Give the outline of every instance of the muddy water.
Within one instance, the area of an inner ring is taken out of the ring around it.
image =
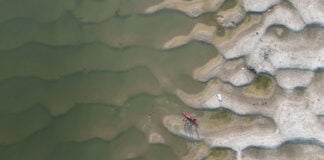
[[[98,160],[139,159],[153,160],[158,159],[178,159],[187,153],[186,141],[169,133],[162,125],[163,116],[184,111],[200,114],[182,103],[174,94],[175,89],[180,88],[188,92],[196,92],[202,89],[205,84],[193,80],[190,76],[193,69],[205,63],[211,58],[218,54],[214,48],[204,43],[193,42],[180,48],[164,51],[160,49],[163,43],[174,36],[188,33],[196,21],[178,12],[168,10],[149,15],[142,14],[145,8],[160,0],[118,0],[111,1],[99,0],[34,0],[27,2],[20,0],[0,0],[0,6],[0,152],[0,159],[7,160],[79,160],[94,159]],[[158,133],[164,137],[166,144],[148,144],[148,135],[153,132]]]

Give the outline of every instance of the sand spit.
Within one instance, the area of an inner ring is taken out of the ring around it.
[[[217,28],[213,26],[209,26],[204,24],[199,23],[197,24],[196,24],[192,31],[187,35],[183,36],[179,36],[175,37],[166,43],[164,44],[163,48],[165,49],[169,49],[181,46],[188,43],[192,40],[196,40],[201,41],[208,43],[212,41],[214,37],[216,29]]]
[[[236,151],[239,151],[250,146],[254,146],[266,148],[276,148],[286,141],[303,140],[324,142],[324,133],[323,126],[319,120],[318,115],[313,113],[320,113],[324,110],[322,106],[313,100],[319,97],[312,97],[312,93],[317,93],[313,91],[308,91],[304,93],[285,92],[278,88],[274,89],[271,95],[272,96],[260,98],[251,97],[242,93],[242,89],[235,88],[230,85],[219,82],[208,85],[205,90],[200,93],[193,95],[187,94],[179,90],[178,95],[187,105],[199,109],[215,109],[220,107],[229,109],[239,114],[246,115],[262,115],[270,118],[276,123],[276,129],[270,129],[260,128],[256,125],[252,125],[249,127],[240,125],[240,127],[227,130],[222,134],[215,132],[215,134],[209,134],[205,131],[209,128],[200,127],[199,134],[199,138],[194,138],[196,136],[186,137],[186,132],[179,127],[175,127],[174,118],[170,117],[166,117],[164,121],[165,126],[173,133],[187,138],[198,140],[202,140],[211,147],[225,147],[230,148]],[[324,79],[311,84],[318,86]],[[223,98],[221,102],[217,96],[217,94],[221,94]]]
[[[212,44],[214,46],[222,53],[225,59],[230,59],[242,57],[246,57],[246,65],[252,68],[258,73],[267,73],[273,75],[275,75],[276,70],[287,69],[316,70],[324,67],[324,51],[323,47],[324,39],[323,40],[324,31],[318,28],[312,28],[310,27],[304,28],[307,23],[303,22],[303,18],[293,7],[286,3],[280,3],[267,12],[263,14],[263,18],[260,22],[254,21],[252,25],[241,24],[232,35],[229,39],[220,38],[216,33],[217,27],[215,26],[209,26],[199,23],[194,28],[187,36],[177,36],[164,44],[164,49],[174,48],[185,44],[192,40],[197,40]],[[307,85],[308,81],[303,84],[298,84],[290,86],[284,86],[282,77],[278,76],[280,86],[287,89],[292,89],[298,87],[304,87]],[[273,25],[280,25],[284,26],[291,31],[300,31],[295,33],[291,33],[282,29],[278,29],[272,32],[266,30]],[[219,64],[207,63],[204,68],[211,70]]]
[[[323,101],[319,98],[324,95],[324,91],[319,91],[323,86],[324,74],[316,76],[305,92],[287,92],[277,87],[273,89],[271,95],[267,97],[252,97],[243,93],[243,88],[235,88],[230,85],[219,82],[210,82],[206,89],[197,94],[187,94],[178,89],[178,96],[188,105],[194,108],[201,109],[216,109],[221,107],[229,109],[239,114],[246,115],[262,115],[270,118],[275,122],[275,126],[258,124],[257,123],[247,124],[240,122],[235,126],[225,128],[218,128],[214,129],[209,127],[204,127],[205,124],[202,124],[198,131],[199,137],[194,134],[188,134],[184,128],[180,120],[180,116],[168,116],[164,118],[164,124],[172,133],[193,140],[199,140],[203,141],[210,147],[224,147],[233,149],[239,153],[250,146],[275,149],[287,141],[303,140],[304,141],[316,141],[322,144],[324,141],[323,132],[324,134],[323,125],[318,116],[324,113]],[[217,97],[217,93],[222,95],[222,101]],[[208,124],[210,122],[200,122]]]
[[[178,89],[176,93],[184,103],[195,109],[208,110],[215,110],[221,108],[229,109],[239,115],[259,115],[268,118],[275,125],[266,125],[254,122],[233,124],[227,125],[227,128],[211,128],[208,121],[201,122],[201,127],[195,131],[193,127],[188,135],[188,130],[181,121],[181,116],[169,115],[164,118],[164,125],[172,133],[191,140],[204,142],[210,148],[217,147],[230,148],[237,152],[237,159],[264,159],[249,150],[250,146],[265,148],[263,153],[267,159],[290,159],[299,155],[297,152],[288,158],[281,151],[282,145],[288,141],[302,141],[306,143],[315,143],[314,146],[303,144],[296,146],[301,152],[308,150],[314,154],[315,159],[324,156],[316,153],[321,152],[324,142],[324,136],[323,121],[320,117],[324,115],[324,102],[323,98],[324,72],[314,73],[324,67],[324,51],[323,47],[324,41],[323,23],[324,13],[321,9],[324,4],[321,0],[309,1],[288,0],[290,2],[284,2],[280,0],[261,2],[254,0],[240,0],[238,5],[234,8],[218,12],[217,22],[223,27],[235,28],[225,31],[225,37],[217,35],[218,26],[210,26],[198,23],[188,35],[177,36],[165,43],[164,49],[179,47],[193,40],[202,41],[213,45],[222,55],[212,59],[204,65],[194,70],[192,75],[194,79],[208,83],[205,89],[195,94],[190,94]],[[272,82],[265,95],[247,92],[247,88],[256,81],[255,74],[264,73],[271,77]],[[261,16],[253,15],[245,16],[247,12],[260,12]],[[193,8],[188,5],[182,5],[182,7]],[[193,1],[182,3],[195,3]],[[317,28],[312,26],[316,24]]]
[[[225,82],[228,82],[235,86],[242,86],[251,83],[255,76],[254,73],[247,69],[246,66],[245,61],[242,59],[238,59],[227,61],[221,56],[217,56],[217,57],[212,59],[206,64],[205,65],[194,70],[193,74],[193,78],[197,80],[205,82],[211,79],[216,77]],[[212,67],[209,66],[214,66]]]
[[[264,136],[276,136],[280,138],[275,132],[275,128],[273,124],[265,119],[260,119],[253,122],[247,123],[242,125],[240,121],[236,120],[226,125],[216,125],[210,124],[208,120],[204,120],[202,117],[200,121],[200,128],[191,127],[193,128],[183,127],[183,123],[180,116],[175,115],[171,115],[164,118],[164,125],[173,133],[186,138],[196,141],[200,140],[205,142],[210,148],[216,147],[220,147],[231,148],[237,151],[238,150],[245,147],[248,143],[252,143],[256,145],[266,143],[273,143],[273,145],[277,145],[278,141],[272,141],[270,137],[270,139],[264,138]],[[245,137],[245,140],[239,140],[243,137]]]
[[[265,13],[260,23],[254,25],[248,26],[243,25],[242,28],[238,26],[239,32],[236,37],[235,35],[229,40],[224,40],[218,37],[215,33],[216,27],[212,26],[208,26],[200,24],[197,24],[191,32],[186,36],[179,36],[174,38],[169,41],[164,45],[164,49],[174,48],[187,43],[191,40],[200,40],[212,44],[223,54],[226,59],[236,58],[248,55],[255,49],[262,40],[263,36],[266,32],[267,28],[273,25],[282,25],[294,31],[298,31],[302,30],[305,26],[305,24],[301,17],[298,14],[296,10],[286,4],[276,5],[270,12]],[[208,35],[208,39],[206,38],[202,39],[197,37],[204,37],[204,35]],[[213,34],[213,38],[209,37]]]
[[[231,85],[219,81],[217,82],[210,82],[202,92],[195,94],[188,94],[180,90],[177,90],[177,94],[181,99],[185,103],[190,106],[194,108],[201,109],[209,109],[226,108],[231,110],[239,114],[245,115],[249,115],[260,114],[265,116],[270,117],[275,114],[277,109],[277,105],[275,102],[282,93],[278,90],[273,89],[273,92],[277,92],[274,94],[279,94],[277,98],[272,92],[268,97],[261,97],[253,96],[245,93],[243,88],[235,88]],[[222,97],[221,102],[218,97],[219,93]]]
[[[204,13],[208,12],[217,11],[220,6],[222,5],[225,0],[192,0],[188,1],[184,0],[164,0],[164,1],[156,5],[150,7],[144,12],[149,13],[153,13],[166,8],[182,11],[183,12],[189,16],[194,17],[196,17]]]

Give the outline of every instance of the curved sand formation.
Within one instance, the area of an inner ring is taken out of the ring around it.
[[[257,146],[258,145],[272,143],[276,146],[278,142],[271,138],[277,137],[281,141],[280,137],[276,134],[275,128],[272,123],[264,119],[261,119],[257,121],[242,125],[241,125],[239,120],[234,121],[229,124],[224,126],[214,125],[207,119],[200,117],[200,128],[196,129],[194,126],[189,132],[187,127],[183,127],[182,117],[174,115],[170,115],[165,117],[163,122],[165,126],[173,133],[186,138],[193,140],[201,140],[205,142],[209,147],[222,147],[231,148],[237,151],[244,148],[248,145],[252,144]],[[268,139],[263,136],[274,136]],[[240,139],[245,136],[245,141]]]
[[[324,135],[323,125],[319,120],[318,114],[322,113],[324,107],[313,100],[319,97],[312,97],[312,93],[318,93],[313,91],[308,90],[304,93],[287,93],[282,91],[278,88],[274,89],[273,94],[266,98],[261,98],[251,97],[243,94],[241,89],[236,89],[229,85],[223,84],[220,82],[208,85],[204,91],[194,95],[190,95],[180,91],[177,92],[179,96],[186,104],[198,109],[213,109],[223,107],[231,110],[239,114],[255,114],[267,116],[274,120],[277,129],[272,129],[258,128],[255,124],[250,127],[239,125],[243,129],[238,130],[234,129],[227,130],[223,130],[224,134],[216,132],[212,134],[207,133],[208,128],[200,127],[199,138],[191,137],[186,137],[185,130],[178,130],[174,118],[170,117],[166,117],[164,121],[165,126],[172,132],[178,135],[197,140],[202,140],[211,147],[226,147],[231,148],[239,152],[244,149],[250,146],[254,146],[266,148],[276,148],[286,141],[303,140],[324,142]],[[322,73],[321,78],[322,79],[312,83],[309,89],[313,86],[323,85],[321,82],[324,78]],[[223,98],[221,102],[217,96],[217,94],[221,94]]]
[[[324,131],[323,127],[324,103],[322,99],[324,93],[321,89],[324,85],[324,73],[314,73],[314,71],[324,67],[323,55],[324,33],[323,29],[307,26],[312,25],[323,26],[324,11],[320,10],[324,5],[323,1],[306,1],[290,0],[286,2],[275,0],[260,3],[253,0],[240,0],[240,6],[220,12],[228,18],[244,16],[246,12],[264,12],[261,19],[256,16],[244,21],[234,30],[225,32],[227,38],[223,38],[216,34],[217,26],[209,26],[202,24],[197,24],[187,36],[178,36],[165,43],[164,49],[174,48],[185,44],[192,40],[197,40],[209,43],[216,47],[224,57],[219,56],[211,60],[205,65],[192,72],[195,79],[204,82],[209,81],[207,87],[198,94],[188,94],[180,90],[175,91],[183,102],[196,109],[211,109],[226,108],[240,115],[261,115],[273,120],[275,127],[262,127],[254,123],[249,126],[245,123],[219,131],[203,123],[213,123],[202,121],[197,135],[188,133],[181,122],[179,116],[165,116],[164,121],[165,127],[174,134],[193,140],[203,141],[210,147],[221,147],[230,148],[237,151],[237,159],[259,159],[244,153],[249,146],[278,149],[282,144],[288,141],[301,141],[314,143],[320,146],[324,146]],[[254,73],[266,73],[274,77],[277,82],[272,85],[267,95],[255,95],[248,93],[246,87],[236,87],[247,85],[253,82]],[[233,27],[235,23],[230,24],[231,20],[222,21],[219,18],[218,23],[224,27]],[[285,159],[279,153],[271,158]],[[238,9],[242,6],[245,10],[243,13]],[[222,81],[210,80],[216,77]]]
[[[196,40],[201,41],[208,43],[209,43],[213,40],[215,35],[216,27],[212,26],[210,26],[203,24],[199,23],[197,24],[196,24],[192,31],[187,35],[183,36],[177,36],[173,38],[169,41],[164,44],[163,47],[165,49],[169,49],[181,46],[188,43],[192,40]]]
[[[251,83],[255,76],[254,73],[247,69],[246,66],[245,62],[243,59],[239,59],[227,61],[221,56],[217,56],[217,57],[212,59],[206,64],[205,65],[194,70],[193,74],[193,78],[197,80],[205,82],[215,77],[216,77],[222,80],[222,81],[229,82],[235,86],[242,86]],[[213,66],[212,68],[209,66]]]
[[[155,12],[166,8],[178,10],[183,12],[188,15],[192,17],[196,17],[206,12],[210,12],[215,11],[222,5],[225,0],[188,0],[190,1],[182,0],[164,0],[164,1],[156,5],[150,7],[144,12],[149,13],[153,13]]]
[[[234,36],[231,40],[221,43],[222,40],[216,37],[214,26],[202,27],[202,24],[197,24],[188,36],[182,36],[176,37],[167,42],[164,46],[165,49],[177,47],[186,43],[193,39],[200,40],[198,37],[205,35],[213,36],[213,38],[203,39],[203,41],[213,44],[227,59],[240,57],[246,55],[250,54],[255,48],[257,44],[259,44],[264,33],[266,32],[267,28],[273,25],[283,25],[292,30],[296,31],[300,31],[305,27],[305,23],[295,10],[286,4],[282,4],[274,7],[271,11],[266,13],[260,23],[255,24],[248,27],[248,29],[243,29],[247,31],[241,32],[238,36]],[[186,37],[181,40],[180,37]],[[249,41],[249,45],[245,44]],[[242,28],[247,26],[242,26]]]
[[[324,67],[324,60],[323,56],[324,50],[322,44],[324,41],[323,37],[324,32],[317,28],[305,28],[305,31],[300,33],[284,33],[288,31],[279,28],[272,32],[266,32],[269,27],[275,25],[282,25],[293,31],[299,31],[303,29],[307,23],[305,24],[298,12],[286,3],[280,3],[270,11],[264,14],[264,18],[258,23],[248,26],[243,24],[237,28],[237,34],[234,34],[230,40],[225,40],[217,36],[215,32],[218,29],[214,26],[209,26],[202,24],[197,24],[191,32],[186,36],[178,36],[173,38],[164,45],[165,49],[177,47],[189,42],[193,39],[213,44],[224,56],[227,59],[242,57],[242,56],[246,57],[247,66],[254,68],[257,73],[264,72],[274,75],[277,69],[291,69],[314,70]],[[278,82],[281,87],[288,89],[292,89],[298,87],[303,87],[308,83],[306,80],[305,84],[289,84],[282,82],[285,80],[278,75]],[[214,65],[210,63],[210,69],[214,68]],[[302,75],[305,76],[311,77],[311,75]],[[288,34],[283,37],[282,34]],[[291,72],[287,72],[287,74],[292,74]]]
[[[273,96],[271,94],[267,97],[262,97],[252,96],[246,93],[244,89],[242,88],[237,89],[230,85],[217,81],[219,82],[210,82],[203,91],[197,94],[188,94],[180,90],[177,90],[177,94],[183,102],[190,106],[194,108],[201,109],[216,109],[221,107],[229,109],[239,114],[260,114],[265,116],[270,117],[275,114],[277,107],[274,101],[278,98]],[[274,94],[282,94],[279,90],[272,89],[272,92],[277,92]],[[223,99],[219,101],[218,94],[220,94]]]
[[[180,127],[182,123],[175,123],[177,117],[167,116],[164,120],[164,125],[173,133],[188,138],[198,140],[202,140],[211,147],[226,147],[234,149],[240,153],[242,149],[251,146],[256,146],[264,148],[276,148],[286,141],[302,140],[311,141],[315,140],[323,144],[324,136],[323,124],[319,119],[318,115],[324,114],[324,110],[323,103],[319,97],[324,94],[323,91],[318,91],[323,86],[322,82],[324,78],[323,74],[320,74],[304,93],[287,93],[277,88],[273,92],[268,98],[262,98],[251,97],[242,93],[242,89],[236,89],[230,85],[222,84],[221,82],[209,84],[204,91],[195,95],[190,95],[178,90],[178,95],[186,104],[198,109],[212,109],[222,107],[227,108],[239,114],[260,114],[269,117],[274,120],[277,129],[271,128],[259,128],[258,125],[252,124],[248,127],[242,124],[237,127],[233,127],[228,130],[222,128],[220,132],[215,131],[211,132],[209,127],[205,127],[203,123],[199,130],[199,138],[194,136],[188,137],[185,131]],[[220,94],[223,96],[221,103],[216,94]]]
[[[167,8],[181,11],[192,17],[196,17],[206,12],[216,11],[224,2],[224,0],[188,0],[190,1],[182,0],[164,0],[164,1],[156,5],[150,7],[144,12],[149,13],[153,13],[160,10]],[[306,0],[302,1],[298,0],[288,0],[298,11],[302,17],[306,24],[315,24],[324,25],[324,13],[322,9],[324,6],[324,2],[320,0]],[[270,8],[282,2],[281,0],[269,0],[265,1],[253,0],[238,0],[239,4],[248,12],[261,12],[270,11]]]

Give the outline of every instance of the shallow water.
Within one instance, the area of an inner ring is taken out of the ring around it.
[[[150,15],[142,14],[146,7],[158,2],[160,0],[121,0],[109,1],[101,0],[93,1],[87,0],[65,1],[35,0],[28,2],[20,0],[0,0],[0,130],[0,159],[13,160],[65,160],[106,159],[112,160],[125,159],[145,159],[149,160],[160,159],[178,159],[187,153],[187,143],[184,139],[174,136],[163,127],[162,121],[164,116],[170,114],[179,114],[183,111],[201,115],[203,111],[194,111],[180,101],[174,94],[175,89],[180,88],[188,92],[198,92],[206,85],[191,79],[191,73],[193,69],[205,63],[211,58],[217,56],[217,50],[211,46],[203,43],[193,42],[180,48],[162,51],[161,47],[163,43],[174,36],[187,33],[191,30],[196,20],[178,12],[167,10]],[[151,132],[157,132],[165,138],[165,144],[148,144],[148,137]]]

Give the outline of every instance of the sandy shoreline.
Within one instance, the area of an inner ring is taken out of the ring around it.
[[[211,44],[222,54],[211,60],[203,66],[194,70],[192,75],[195,80],[209,83],[204,90],[196,94],[188,94],[178,89],[176,93],[183,102],[196,109],[207,109],[212,110],[220,108],[225,108],[240,115],[259,115],[272,119],[275,125],[272,129],[259,128],[256,124],[241,130],[239,126],[230,128],[222,132],[212,131],[202,126],[199,130],[200,137],[188,136],[182,125],[179,121],[179,117],[171,115],[164,118],[164,125],[171,132],[182,137],[205,142],[210,147],[221,147],[230,148],[245,156],[238,155],[237,159],[253,159],[254,154],[247,154],[240,152],[252,146],[267,148],[280,148],[284,142],[302,140],[310,142],[316,141],[318,146],[324,146],[324,135],[323,124],[318,117],[324,113],[324,101],[320,99],[324,93],[318,89],[324,87],[324,74],[315,72],[318,68],[324,68],[324,30],[320,26],[324,26],[324,13],[321,9],[324,5],[320,0],[312,1],[305,1],[289,0],[290,3],[274,0],[260,3],[254,0],[240,0],[234,8],[219,12],[217,21],[225,28],[235,28],[231,38],[223,39],[216,34],[217,26],[210,26],[200,23],[196,24],[192,31],[186,35],[176,36],[164,44],[164,49],[179,47],[193,40],[201,41]],[[147,14],[166,8],[178,10],[192,17],[196,17],[205,12],[215,12],[223,1],[176,1],[166,0],[161,3],[146,9]],[[245,93],[244,88],[253,84],[258,73],[265,73],[272,77],[273,85],[267,96],[252,96]],[[255,17],[248,22],[244,22],[243,17],[250,12],[259,12],[262,18]],[[315,149],[313,156],[320,156],[320,150]],[[308,26],[316,24],[320,27],[314,28]],[[276,159],[281,159],[282,155],[278,154]],[[218,94],[222,95],[222,100],[219,99]],[[214,6],[205,7],[211,4]],[[207,120],[202,123],[209,123]],[[219,79],[218,81],[212,79]]]

